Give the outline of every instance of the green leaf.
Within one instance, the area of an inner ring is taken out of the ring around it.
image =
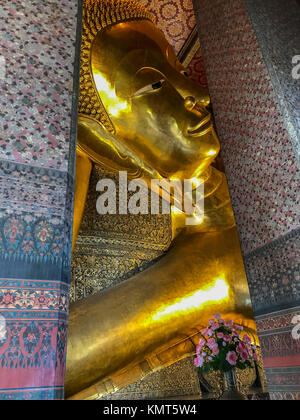
[[[203,367],[202,371],[203,369],[203,374],[205,374],[209,373],[210,369],[210,363],[206,363]]]

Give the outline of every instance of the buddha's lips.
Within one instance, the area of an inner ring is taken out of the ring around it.
[[[206,134],[211,128],[212,126],[211,122],[211,118],[210,114],[209,114],[200,121],[198,125],[192,128],[187,130],[189,135],[192,136],[197,136]]]

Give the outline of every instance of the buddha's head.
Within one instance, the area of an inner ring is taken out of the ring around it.
[[[90,117],[103,126],[159,172],[162,176],[170,178],[190,178],[202,172],[216,156],[219,150],[219,143],[210,120],[210,114],[205,108],[209,103],[208,92],[187,77],[185,68],[179,63],[173,50],[163,35],[151,20],[151,16],[140,4],[133,0],[85,0],[84,3],[79,110],[79,114]]]

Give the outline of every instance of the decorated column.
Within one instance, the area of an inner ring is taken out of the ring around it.
[[[282,1],[278,0],[194,0],[198,29],[217,128],[243,253],[260,340],[271,398],[280,399],[300,399],[300,341],[297,334],[297,322],[299,332],[300,295],[298,266],[299,262],[299,176],[298,168],[299,146],[299,100],[300,80],[296,65],[299,60],[299,3],[295,0]]]
[[[77,91],[78,58],[75,54],[75,42],[79,43],[79,33],[77,27],[77,2],[66,0],[29,1],[13,0],[9,2],[1,1],[2,16],[0,58],[1,113],[0,118],[1,135],[0,142],[0,332],[0,399],[63,399],[70,265],[70,228],[72,224],[72,201],[74,178],[74,156],[77,106],[72,93]]]

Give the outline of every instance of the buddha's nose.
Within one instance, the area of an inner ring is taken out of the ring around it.
[[[195,108],[197,100],[196,102],[196,100],[193,96],[189,96],[187,97],[186,97],[184,101],[184,105],[187,110],[191,111]]]
[[[184,101],[184,105],[187,110],[203,115],[207,115],[208,112],[203,103],[196,100],[195,97],[191,96],[187,96]]]
[[[185,105],[188,110],[192,110],[196,105],[198,105],[202,107],[207,107],[210,103],[210,99],[208,95],[205,97],[202,95],[201,94],[198,98],[194,96],[187,96],[185,99]]]
[[[201,118],[205,117],[210,114],[209,113],[209,112],[202,103],[198,102],[193,96],[189,96],[185,98],[184,103],[185,108],[196,115]]]
[[[184,105],[186,109],[194,114],[198,117],[199,117],[198,123],[194,126],[193,127],[189,127],[188,131],[189,135],[197,135],[201,132],[205,131],[209,128],[211,119],[211,115],[210,114],[204,106],[197,101],[194,97],[190,96],[187,96],[184,101]]]

